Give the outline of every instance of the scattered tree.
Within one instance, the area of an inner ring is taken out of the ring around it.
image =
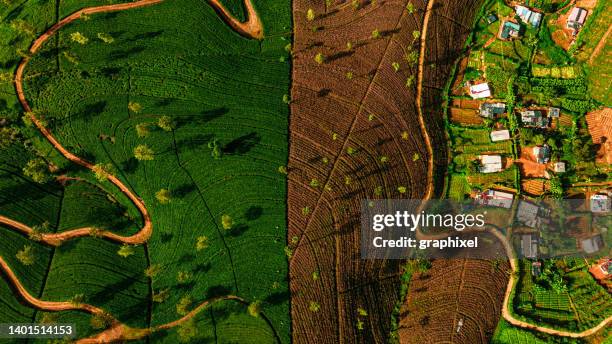
[[[360,8],[360,4],[361,5],[359,0],[352,0],[352,2],[351,3],[354,10],[358,10]]]
[[[421,32],[417,30],[412,31],[413,41],[415,41],[419,39],[421,35]]]
[[[211,156],[215,159],[220,159],[222,155],[222,151],[221,146],[216,138],[215,138],[208,143],[208,148],[212,150],[211,152]]]
[[[172,198],[171,192],[167,189],[163,188],[156,192],[155,196],[157,200],[160,204],[167,204],[171,202],[171,196]]]
[[[118,255],[124,258],[126,258],[134,254],[135,254],[135,250],[133,246],[125,244],[121,246],[121,247],[117,252]]]
[[[188,283],[192,280],[193,276],[192,273],[191,273],[187,271],[178,271],[177,274],[177,282],[180,284],[184,284]]]
[[[397,189],[400,194],[405,194],[407,190],[408,189],[404,186],[398,186]]]
[[[151,279],[152,279],[156,276],[161,272],[161,266],[158,264],[152,264],[144,270],[144,272],[145,276]]]
[[[248,313],[253,317],[259,317],[261,312],[261,301],[257,300],[249,304],[248,309]]]
[[[4,127],[0,128],[0,149],[6,148],[7,147],[11,144],[17,139],[18,131],[19,130],[9,127]]]
[[[134,155],[137,160],[142,161],[149,161],[154,159],[154,154],[153,150],[149,148],[146,144],[145,144],[137,146],[134,150]]]
[[[111,173],[114,169],[114,166],[110,163],[99,163],[95,165],[94,165],[92,169],[93,172],[97,180],[101,182],[106,181]]]
[[[209,241],[207,236],[199,236],[196,241],[196,249],[197,251],[201,251],[209,247]]]
[[[223,214],[221,218],[221,223],[224,230],[230,230],[233,226],[233,220],[231,216],[226,214]]]
[[[76,307],[80,307],[85,301],[86,299],[84,294],[80,293],[79,294],[75,294],[75,295],[71,297],[69,302],[74,306]]]
[[[313,271],[312,276],[313,281],[317,281],[319,279],[320,275],[318,271]]]
[[[31,240],[36,241],[41,241],[43,237],[44,234],[47,233],[50,225],[51,224],[47,221],[46,221],[42,223],[43,224],[33,226],[31,231],[28,235]]]
[[[176,312],[180,315],[185,315],[189,312],[188,310],[192,303],[193,302],[190,296],[188,295],[182,297],[176,305]]]
[[[405,86],[408,88],[412,87],[414,85],[415,77],[414,75],[411,75],[407,78]]]
[[[110,327],[114,319],[111,315],[105,312],[101,312],[103,313],[97,313],[93,315],[90,321],[91,326],[95,329],[106,329]]]
[[[312,312],[317,312],[319,311],[321,307],[319,303],[314,301],[310,301],[309,306],[309,310]]]
[[[166,288],[158,292],[153,292],[152,299],[153,302],[158,303],[162,303],[167,299],[168,299],[170,293],[170,289]]]
[[[172,119],[172,118],[166,115],[162,116],[158,119],[158,127],[165,131],[171,131],[176,128],[175,127],[175,123]]]
[[[27,22],[21,19],[16,19],[11,21],[11,28],[16,31],[20,33],[24,34],[28,36],[33,37],[36,35],[36,30],[34,26]]]
[[[314,59],[317,64],[323,64],[325,61],[325,56],[320,52],[316,54]]]
[[[410,1],[409,1],[406,6],[406,8],[409,14],[413,14],[415,10],[415,8],[412,2]]]
[[[284,166],[279,166],[278,168],[278,172],[282,174],[286,174],[285,175],[288,173],[287,170],[286,166],[282,165]]]
[[[419,160],[420,160],[420,156],[419,154],[415,152],[413,155],[412,160],[414,162],[415,162]]]
[[[315,18],[315,13],[313,9],[311,8],[310,7],[307,11],[307,13],[306,17],[308,21],[313,21]]]
[[[400,68],[400,64],[397,62],[392,62],[392,64],[391,64],[395,72],[398,72]]]
[[[78,32],[72,32],[70,36],[72,41],[76,42],[83,45],[86,44],[90,40],[81,33],[77,31]]]
[[[195,322],[193,318],[192,318],[182,323],[178,326],[177,332],[179,336],[179,341],[182,343],[190,343],[197,335],[197,328]]]
[[[378,29],[376,29],[372,31],[371,36],[372,39],[377,39],[381,37],[381,35]]]
[[[114,38],[109,34],[107,33],[103,33],[99,32],[101,33],[97,33],[97,37],[105,43],[110,44],[114,42]]]
[[[143,138],[149,135],[150,131],[149,129],[150,125],[149,123],[145,122],[141,123],[138,123],[135,128],[136,130],[137,135],[139,138]]]
[[[32,179],[34,182],[43,184],[50,180],[51,178],[48,165],[45,161],[40,158],[29,160],[23,170],[24,175]]]
[[[346,44],[346,50],[351,51],[353,47],[353,46],[352,42],[348,41]]]
[[[354,75],[353,76],[353,72],[349,71],[350,72],[346,72],[346,77],[348,80],[352,80]]]
[[[314,178],[310,181],[309,185],[314,188],[318,188],[320,184],[319,185],[319,181],[315,178]]]
[[[140,103],[131,101],[129,102],[128,103],[128,108],[131,112],[138,113],[141,111],[142,111],[142,106]]]
[[[35,256],[33,248],[31,245],[25,245],[22,249],[17,252],[16,257],[22,264],[26,266],[30,266],[34,264],[35,260]]]

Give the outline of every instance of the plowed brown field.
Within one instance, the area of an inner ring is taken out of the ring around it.
[[[427,191],[427,150],[415,107],[417,64],[409,65],[404,56],[408,47],[419,52],[418,41],[413,43],[413,31],[420,31],[425,5],[423,1],[412,1],[416,10],[410,14],[406,9],[407,1],[391,1],[363,2],[357,10],[349,3],[332,5],[327,12],[323,1],[296,0],[293,5],[295,30],[291,113],[288,197],[289,245],[294,252],[290,262],[290,284],[292,299],[293,340],[297,343],[326,343],[385,342],[389,332],[391,310],[397,299],[399,266],[397,261],[366,261],[359,258],[359,222],[360,200],[375,196],[375,189],[380,186],[382,193],[375,197],[397,198],[422,198]],[[313,21],[307,21],[306,14],[311,7],[317,15]],[[317,53],[325,55],[325,62],[320,64],[314,60]],[[367,310],[368,316],[358,316],[358,307]],[[317,312],[309,309],[312,302],[320,306]],[[411,76],[415,77],[412,85],[406,86],[406,80]],[[400,63],[399,72],[394,70],[392,62]],[[403,185],[407,190],[402,195],[397,189]],[[373,37],[373,30],[378,30],[380,38]],[[363,330],[358,329],[358,321],[363,322]],[[347,49],[347,42],[352,42],[352,50]],[[315,270],[319,276],[313,279]]]
[[[479,260],[455,259],[451,260],[436,260],[428,272],[413,276],[407,300],[401,311],[400,336],[402,344],[441,343],[464,343],[468,344],[489,343],[500,316],[504,292],[509,276],[509,263],[505,262],[495,263],[491,261]]]
[[[295,29],[291,112],[288,199],[288,212],[292,306],[293,340],[297,343],[382,343],[387,341],[392,308],[397,299],[399,283],[399,261],[361,261],[359,249],[359,218],[360,200],[367,198],[424,198],[428,193],[428,154],[426,137],[421,129],[416,104],[418,64],[409,62],[404,58],[412,51],[420,52],[419,39],[413,36],[416,31],[421,32],[426,5],[422,0],[412,1],[415,11],[407,10],[408,0],[362,1],[356,10],[350,2],[337,3],[326,9],[323,1],[297,0],[293,3]],[[434,180],[444,182],[440,177],[446,170],[447,152],[443,118],[441,92],[472,23],[472,17],[477,5],[467,2],[451,10],[447,4],[434,4],[435,15],[427,27],[434,32],[426,35],[422,98],[423,118],[434,149]],[[309,7],[316,13],[313,21],[306,20]],[[443,188],[436,183],[432,197]],[[399,71],[394,71],[393,62],[400,63]],[[359,307],[367,312],[367,316],[359,315]],[[315,60],[320,52],[325,62]],[[457,12],[465,16],[453,20]],[[347,42],[351,42],[353,49],[347,49]],[[397,187],[406,187],[401,194]]]

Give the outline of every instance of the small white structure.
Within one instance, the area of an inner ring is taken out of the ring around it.
[[[566,172],[566,166],[564,162],[555,162],[553,165],[553,171],[557,173],[562,173]]]
[[[522,255],[526,258],[528,258],[533,259],[537,257],[537,243],[538,245],[537,237],[533,236],[530,234],[526,234],[521,236],[521,249]]]
[[[492,142],[496,142],[508,140],[510,139],[510,135],[509,130],[501,130],[497,131],[492,131],[490,135],[491,139]]]
[[[490,189],[477,195],[477,200],[479,204],[485,205],[504,208],[510,209],[512,206],[514,195],[510,193]]]
[[[580,242],[580,245],[584,252],[588,254],[594,253],[600,250],[603,246],[603,241],[601,235],[595,235],[595,236],[585,239]]]
[[[502,157],[498,155],[481,155],[478,157],[482,164],[480,168],[480,173],[492,173],[499,172],[503,170]]]
[[[488,83],[480,83],[482,84],[478,84],[470,86],[469,91],[470,91],[470,95],[473,99],[477,99],[491,97],[491,92]]]
[[[525,24],[529,24],[533,27],[535,28],[539,27],[540,23],[542,19],[542,14],[534,11],[528,8],[523,6],[517,5],[515,8],[516,13],[521,19]]]
[[[590,206],[591,212],[596,213],[603,213],[610,212],[612,209],[612,203],[609,196],[608,195],[600,194],[595,194],[590,197]]]
[[[587,10],[578,7],[574,7],[571,12],[566,22],[566,28],[574,30],[574,35],[584,25],[588,12]]]

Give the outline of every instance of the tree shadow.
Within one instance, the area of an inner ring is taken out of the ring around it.
[[[232,293],[232,289],[222,285],[215,285],[217,286],[212,286],[207,289],[206,294],[206,298],[208,299],[221,296],[229,295]]]
[[[263,208],[259,206],[252,206],[247,209],[245,213],[245,217],[248,221],[252,221],[258,219],[263,213]]]
[[[249,229],[249,226],[245,224],[240,224],[235,226],[228,231],[228,234],[231,236],[236,237],[241,235]]]
[[[177,129],[187,124],[191,126],[199,124],[205,124],[212,120],[228,113],[229,109],[225,107],[216,108],[211,110],[205,110],[200,113],[201,114],[182,116],[175,118],[176,126]]]
[[[139,40],[156,38],[164,33],[164,30],[157,30],[159,31],[154,31],[137,34],[132,37],[133,38],[126,39],[126,41],[131,42],[133,42]]]
[[[184,184],[174,189],[172,192],[173,195],[179,198],[183,198],[189,194],[190,193],[196,190],[196,185],[192,183],[193,184]]]
[[[140,53],[147,49],[146,48],[141,46],[137,46],[127,49],[121,50],[117,50],[113,51],[109,54],[109,58],[114,59],[125,59],[132,56]]]
[[[265,302],[274,305],[278,305],[284,303],[288,301],[290,297],[290,292],[288,291],[284,291],[280,292],[276,292],[271,294],[264,299]]]
[[[171,232],[162,232],[160,238],[161,243],[167,243],[171,241],[173,237],[173,233]]]
[[[223,148],[223,152],[227,154],[244,154],[248,153],[251,149],[261,141],[261,138],[259,134],[255,132],[253,132],[242,136],[226,144]]]
[[[121,170],[125,172],[126,173],[131,174],[135,172],[139,164],[139,161],[134,157],[130,157],[125,161],[121,163]]]
[[[182,139],[176,141],[176,150],[182,150],[184,149],[189,151],[197,149],[204,145],[209,143],[213,136],[209,134],[198,134],[193,137]]]

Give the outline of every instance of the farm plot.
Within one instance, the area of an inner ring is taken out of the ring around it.
[[[490,153],[503,154],[512,154],[512,144],[510,140],[496,142],[492,142],[490,138],[490,129],[475,129],[469,128],[451,127],[451,134],[454,140],[454,150],[456,153],[473,154],[480,154]]]
[[[419,48],[413,32],[421,32],[424,1],[412,1],[415,10],[406,9],[407,1],[394,1],[360,4],[357,9],[346,5],[333,5],[327,11],[322,1],[299,0],[294,2],[295,31],[291,114],[288,198],[290,267],[292,303],[293,339],[296,343],[382,342],[388,338],[389,316],[397,297],[399,263],[392,261],[367,262],[357,259],[359,248],[359,224],[355,222],[360,208],[360,198],[424,197],[427,189],[427,162],[430,157],[423,137],[415,104]],[[310,7],[316,15],[312,22],[308,21],[306,15]],[[367,318],[359,315],[357,308],[363,308],[368,314]]]
[[[435,195],[439,196],[443,193],[444,187],[443,183],[447,168],[448,155],[447,151],[448,139],[444,124],[446,123],[444,108],[439,105],[444,103],[448,85],[452,82],[448,79],[455,67],[455,63],[460,56],[465,46],[467,38],[476,18],[477,12],[481,5],[482,1],[457,1],[447,2],[437,1],[433,3],[427,30],[427,44],[425,44],[425,50],[423,70],[423,92],[421,101],[426,127],[434,148],[434,171],[433,175]]]
[[[500,316],[504,291],[508,278],[508,262],[492,261],[451,259],[434,261],[430,271],[414,276],[411,281],[408,297],[401,311],[400,333],[401,343],[445,342],[462,343],[489,343]]]
[[[69,149],[85,154],[95,163],[110,163],[119,177],[143,199],[153,219],[153,235],[145,247],[135,247],[135,254],[119,262],[111,262],[119,247],[101,244],[92,239],[76,241],[73,248],[54,259],[48,286],[48,296],[61,299],[71,298],[70,290],[83,290],[85,299],[103,306],[111,313],[138,326],[158,325],[178,318],[176,303],[189,293],[193,306],[214,296],[234,294],[251,301],[259,300],[271,327],[265,327],[284,343],[289,341],[287,265],[283,249],[285,242],[285,176],[277,170],[287,162],[287,101],[289,66],[285,49],[290,32],[289,7],[285,4],[257,4],[268,37],[260,42],[247,40],[232,31],[206,3],[195,5],[187,1],[173,1],[146,8],[107,14],[91,15],[88,21],[76,21],[59,31],[57,45],[48,44],[33,58],[26,70],[26,96],[35,109],[43,109],[54,135]],[[97,280],[92,268],[79,267],[78,258],[94,249],[106,258],[97,269],[111,269],[108,281]],[[155,266],[162,271],[149,282],[143,277],[146,266]],[[149,289],[168,298],[152,306]],[[61,281],[61,271],[71,271],[76,279]],[[221,317],[216,326],[240,326],[237,322],[229,324]],[[113,302],[107,298],[114,285],[118,288]],[[221,221],[222,215],[229,215],[233,223],[229,226]],[[170,199],[158,196],[161,189],[169,189]],[[145,154],[135,158],[134,149],[139,146]],[[95,286],[85,291],[88,282]],[[230,338],[229,329],[223,337]]]
[[[495,331],[494,337],[492,338],[491,343],[496,344],[538,344],[561,343],[579,343],[579,341],[574,339],[562,337],[557,337],[538,332],[531,331],[526,329],[515,327],[502,319],[499,323]]]
[[[530,261],[521,261],[520,268],[520,277],[516,289],[517,294],[513,303],[515,311],[520,315],[532,322],[537,322],[545,326],[572,331],[582,331],[596,325],[611,314],[612,298],[608,292],[596,282],[584,268],[565,273],[562,284],[568,286],[562,290],[555,290],[544,287],[532,277]],[[548,282],[553,278],[547,278]]]

